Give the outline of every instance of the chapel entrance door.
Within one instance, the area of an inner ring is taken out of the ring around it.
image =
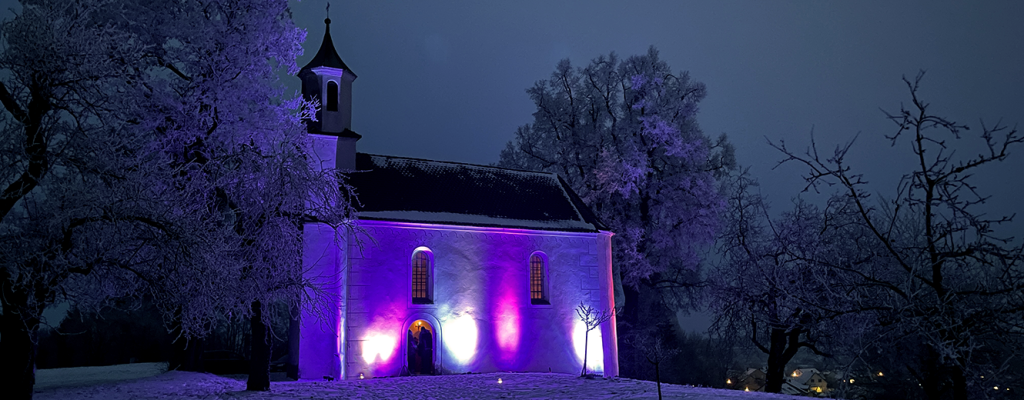
[[[435,371],[434,363],[435,365],[434,349],[436,349],[436,331],[429,322],[421,319],[413,322],[410,326],[407,332],[407,338],[406,355],[407,367],[411,375],[433,375]]]

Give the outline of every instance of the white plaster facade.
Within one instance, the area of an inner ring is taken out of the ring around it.
[[[480,198],[501,199],[520,185],[531,186],[547,197],[532,197],[503,211],[464,214],[455,209],[438,212],[411,207],[366,212],[351,231],[339,232],[323,223],[309,222],[304,225],[303,275],[320,289],[306,298],[322,300],[316,304],[305,304],[291,333],[291,367],[299,379],[344,379],[395,376],[407,373],[408,328],[417,320],[425,321],[435,329],[433,361],[439,373],[452,373],[508,371],[578,373],[583,369],[585,329],[575,310],[582,303],[603,311],[614,309],[614,291],[611,261],[611,235],[556,175],[417,160],[400,161],[425,172],[454,167],[462,180],[467,176],[486,177],[487,183],[464,189],[489,191],[491,182],[507,186]],[[351,83],[355,78],[332,49],[328,25],[324,43],[314,60],[299,73],[307,99],[325,92],[328,79],[341,82],[338,111],[321,110],[322,123],[310,121],[310,155],[322,169],[357,170],[356,143],[361,136],[351,131]],[[618,374],[616,324],[614,317],[589,333],[587,369],[610,377]],[[417,249],[428,251],[432,261],[430,279],[433,289],[431,304],[414,304],[412,297],[412,256]],[[530,255],[539,253],[546,262],[547,304],[531,304]],[[516,214],[516,208],[544,212],[535,218],[511,219],[493,214]],[[549,219],[547,210],[563,217]],[[517,181],[508,188],[509,178]]]
[[[303,315],[299,369],[300,379],[345,378],[396,376],[406,373],[406,331],[415,320],[427,320],[436,330],[435,363],[442,373],[513,371],[577,373],[582,369],[583,329],[574,308],[582,302],[600,309],[612,309],[614,300],[610,259],[610,232],[585,233],[473,227],[360,220],[360,244],[353,240],[339,241],[328,226],[306,227],[307,243],[322,250],[307,252],[311,273],[326,283],[342,283],[327,286],[345,300],[330,306],[338,315]],[[610,377],[618,374],[615,323],[614,318],[590,333],[588,369]],[[433,257],[433,304],[413,304],[411,296],[411,258],[416,249],[428,249]],[[530,302],[529,256],[540,251],[548,261],[548,305],[535,305]],[[337,273],[337,278],[322,279]]]

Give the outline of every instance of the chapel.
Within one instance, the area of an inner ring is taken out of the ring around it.
[[[588,370],[608,377],[618,375],[618,350],[614,317],[588,333],[575,310],[581,303],[602,311],[615,308],[610,232],[565,181],[555,174],[452,162],[359,153],[356,146],[362,136],[352,130],[352,85],[357,76],[339,57],[330,34],[330,19],[325,20],[327,27],[319,52],[298,72],[304,97],[321,101],[316,120],[307,122],[311,143],[309,153],[325,169],[345,170],[358,198],[356,228],[340,232],[323,223],[308,220],[303,227],[305,277],[318,282],[331,300],[327,307],[303,307],[291,329],[289,373],[299,379],[356,379],[393,376],[493,372],[499,371],[581,373],[585,351]]]

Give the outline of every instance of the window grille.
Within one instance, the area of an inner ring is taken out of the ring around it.
[[[416,304],[427,304],[431,303],[429,284],[429,259],[427,255],[424,251],[417,251],[413,256],[412,281],[412,302]]]
[[[549,304],[545,287],[546,273],[545,275],[544,260],[539,255],[535,254],[530,256],[530,278],[531,300],[531,304]]]

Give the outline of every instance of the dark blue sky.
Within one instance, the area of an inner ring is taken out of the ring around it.
[[[485,164],[494,162],[517,126],[531,122],[534,107],[524,90],[550,75],[559,59],[570,58],[575,65],[584,65],[596,56],[613,51],[622,56],[641,54],[652,44],[675,70],[686,70],[709,88],[698,119],[707,134],[727,133],[736,146],[739,163],[750,167],[779,209],[803,188],[796,165],[772,170],[781,155],[765,145],[765,138],[784,139],[796,148],[807,144],[813,126],[820,149],[828,150],[861,132],[851,160],[883,194],[893,193],[898,174],[910,166],[908,144],[892,149],[882,135],[895,133],[879,108],[895,111],[910,98],[900,76],[913,77],[921,68],[928,71],[921,94],[939,114],[977,127],[980,117],[988,123],[1024,121],[1024,2],[990,1],[977,3],[944,1],[914,2],[696,1],[628,1],[414,2],[336,1],[331,5],[332,35],[341,58],[359,75],[354,84],[353,129],[364,136],[358,149],[365,152]],[[981,182],[983,190],[997,197],[996,207],[1007,213],[1020,208],[1018,199],[1024,194],[1024,146],[1007,165],[986,171],[994,178]],[[309,31],[300,67],[315,53],[323,34],[324,0],[292,2],[295,23]]]
[[[861,132],[851,160],[883,194],[891,194],[899,174],[910,167],[906,143],[893,150],[881,135],[895,132],[878,108],[895,111],[909,96],[899,77],[928,70],[921,94],[938,114],[978,127],[979,117],[992,124],[1000,118],[1011,125],[1024,119],[1024,1],[867,1],[845,2],[779,1],[515,1],[360,1],[335,1],[331,9],[333,39],[343,60],[359,75],[354,85],[353,129],[365,136],[358,145],[363,152],[485,164],[494,162],[517,126],[530,122],[534,108],[524,89],[551,74],[557,61],[569,57],[576,66],[613,50],[621,56],[641,54],[652,44],[675,70],[686,70],[709,88],[698,119],[707,134],[727,133],[736,146],[739,163],[749,166],[779,209],[803,187],[796,165],[772,169],[781,156],[765,145],[765,138],[784,139],[796,148],[806,145],[813,126],[821,149],[828,150]],[[981,191],[994,195],[994,211],[1014,212],[1024,194],[1024,146],[1003,165],[986,171]],[[323,37],[324,0],[292,1],[294,21],[309,32],[301,66],[315,53]],[[14,0],[0,0],[0,15],[8,19]]]

